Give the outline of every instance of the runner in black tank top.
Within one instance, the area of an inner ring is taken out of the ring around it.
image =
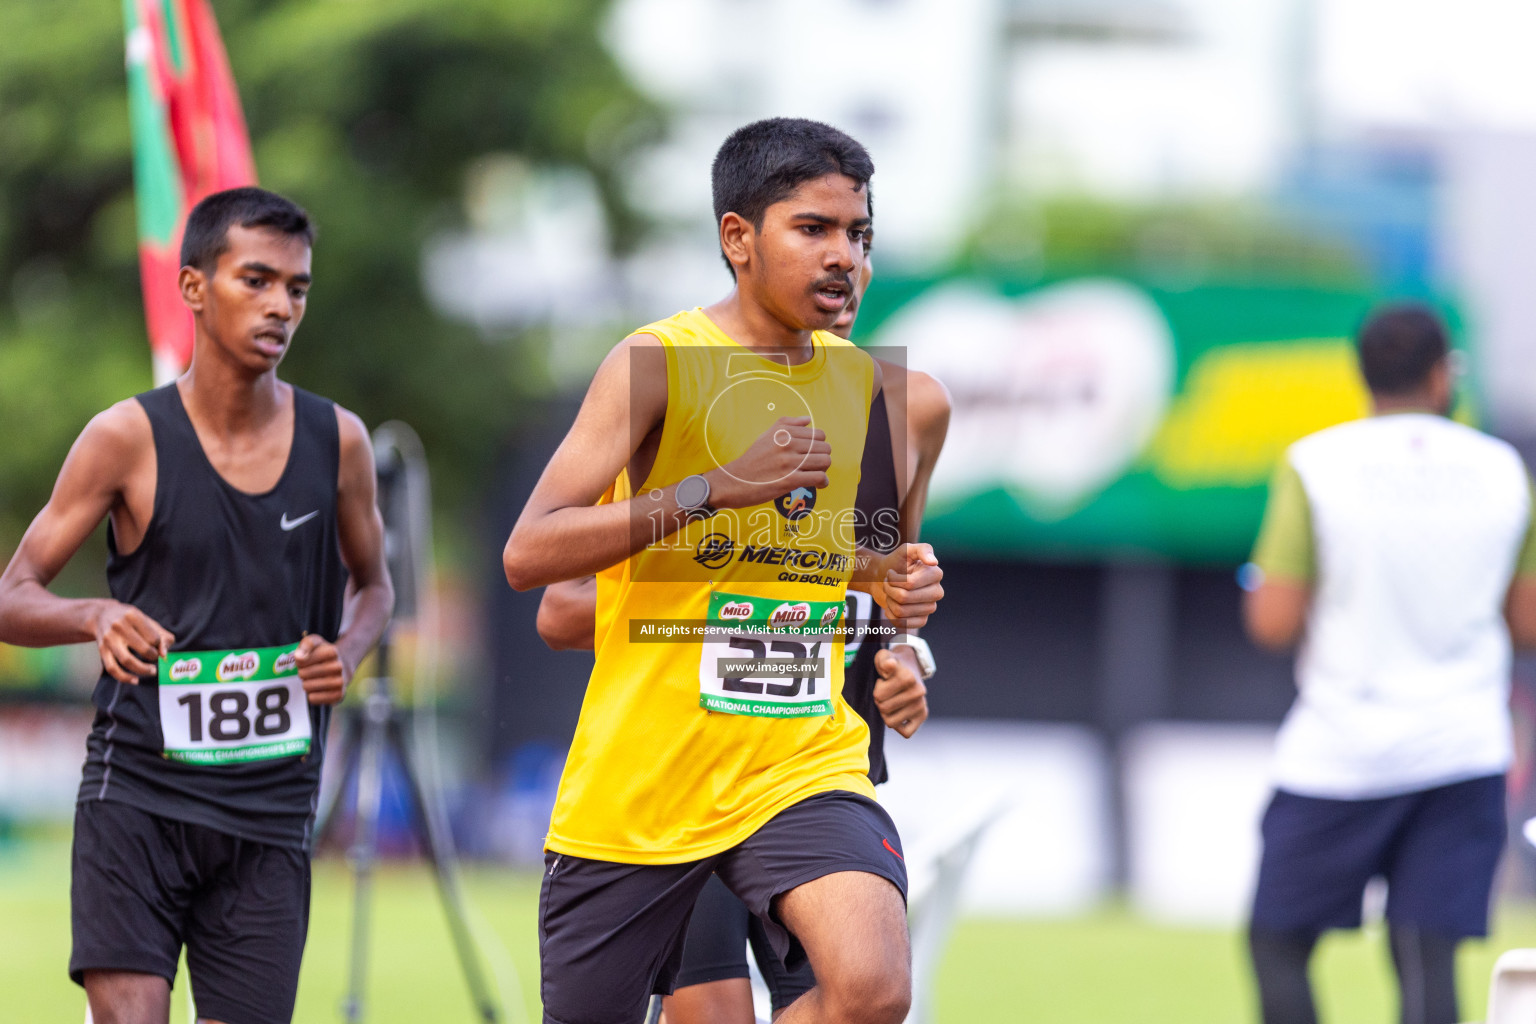
[[[392,604],[368,433],[356,416],[276,379],[276,369],[303,314],[310,277],[311,227],[302,209],[272,193],[248,187],[215,194],[194,207],[184,230],[180,284],[196,328],[193,362],[179,381],[119,403],[93,419],[70,450],[49,503],[35,519],[0,580],[0,641],[33,646],[95,641],[103,668],[76,811],[71,884],[73,947],[69,968],[98,1020],[168,1021],[171,983],[184,944],[200,1020],[259,1023],[290,1020],[307,928],[310,883],[308,847],[329,711],[385,625]],[[45,588],[104,518],[109,519],[108,599],[61,599]]]
[[[107,576],[112,597],[140,609],[176,636],[172,651],[242,651],[296,644],[306,633],[333,638],[339,633],[347,573],[339,554],[337,515],[339,433],[334,404],[294,387],[294,434],[288,462],[277,485],[262,495],[245,494],[228,484],[208,462],[174,384],[136,397],[150,419],[158,468],[154,508],[147,533],[132,553],[120,554],[109,523]],[[310,752],[286,757],[209,765],[181,763],[164,756],[161,687],[152,679],[130,686],[103,673],[94,693],[95,715],[79,799],[118,801],[160,815],[266,843],[307,847],[331,707],[294,703],[278,711],[310,716]],[[245,734],[228,746],[245,747],[255,736],[237,723],[224,732]],[[168,707],[178,714],[191,714],[191,702]],[[211,709],[201,705],[194,710],[206,717]]]

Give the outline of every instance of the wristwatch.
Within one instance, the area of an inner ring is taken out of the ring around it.
[[[917,659],[922,678],[926,680],[932,677],[936,671],[936,663],[930,648],[926,641],[917,635],[909,634],[899,634],[890,642],[889,647],[908,646],[913,650]]]
[[[681,510],[691,519],[704,519],[715,515],[717,510],[709,505],[710,487],[708,480],[702,475],[695,474],[684,478],[675,486],[675,499]]]

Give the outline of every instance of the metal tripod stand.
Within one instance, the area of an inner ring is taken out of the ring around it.
[[[348,856],[354,875],[353,920],[347,994],[340,1009],[347,1024],[363,1022],[371,920],[373,874],[378,855],[378,830],[386,755],[392,753],[404,773],[413,810],[412,824],[434,873],[438,893],[470,995],[481,1022],[496,1024],[501,1015],[488,987],[466,919],[455,852],[437,788],[424,784],[418,752],[412,742],[413,712],[396,704],[392,676],[392,624],[377,645],[375,677],[365,681],[361,705],[343,709],[342,741],[345,757],[341,777],[320,817],[317,835],[333,826],[336,806],[352,781],[356,780],[355,829]],[[421,586],[425,584],[430,538],[426,469],[418,438],[401,423],[382,425],[373,436],[379,487],[379,504],[385,526],[386,553],[397,592],[396,617],[409,618],[416,614]]]

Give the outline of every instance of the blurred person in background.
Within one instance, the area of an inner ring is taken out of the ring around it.
[[[932,376],[881,359],[885,385],[871,408],[856,504],[856,534],[861,547],[885,553],[901,542],[918,541],[929,480],[943,445],[951,409],[948,391]],[[673,994],[664,1000],[666,1024],[753,1024],[755,1017],[746,952],[749,943],[768,988],[774,1017],[816,984],[808,962],[788,970],[772,952],[765,930],[744,904],[715,876],[711,876],[695,905]],[[869,727],[869,777],[876,786],[888,779],[883,751],[886,727],[905,737],[913,736],[928,716],[925,681],[936,671],[933,657],[925,642],[911,633],[886,641],[878,638],[883,591],[875,584],[850,583],[845,618],[854,631],[845,648],[844,697]],[[538,619],[539,634],[553,649],[593,649],[597,598],[595,577],[549,585],[541,601]],[[849,339],[872,274],[872,230],[864,233],[864,272],[830,332]]]
[[[291,1020],[309,918],[311,831],[329,713],[385,626],[392,606],[369,435],[356,415],[278,379],[275,373],[305,313],[314,229],[302,208],[268,191],[244,187],[207,196],[189,214],[181,250],[180,288],[196,325],[193,361],[180,380],[114,405],[87,424],[60,471],[51,499],[34,520],[0,580],[0,641],[32,647],[95,642],[102,664],[73,834],[71,979],[84,986],[94,1024],[168,1024],[171,985],[183,944],[200,1021],[269,1024]],[[105,518],[107,525],[109,599],[55,597],[46,587]]]
[[[1313,1024],[1317,1019],[1307,966],[1321,932],[1361,925],[1363,891],[1372,877],[1386,878],[1389,943],[1399,982],[1402,1024],[1452,1024],[1459,1020],[1454,971],[1458,942],[1487,933],[1492,878],[1506,839],[1504,777],[1513,756],[1508,700],[1512,644],[1536,645],[1536,551],[1530,478],[1512,446],[1449,419],[1455,382],[1446,329],[1434,313],[1417,305],[1393,305],[1375,312],[1358,332],[1358,362],[1373,402],[1373,416],[1329,428],[1294,443],[1276,473],[1252,562],[1244,612],[1247,630],[1256,643],[1279,652],[1300,644],[1296,662],[1298,695],[1276,739],[1275,791],[1261,825],[1264,848],[1249,930],[1264,1024]]]

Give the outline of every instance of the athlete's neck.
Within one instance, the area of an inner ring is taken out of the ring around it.
[[[1391,394],[1372,392],[1371,397],[1373,415],[1407,412],[1424,412],[1448,416],[1454,404],[1454,378],[1450,360],[1447,356],[1432,367],[1424,380],[1418,385],[1409,390]]]
[[[809,360],[814,354],[813,330],[789,326],[766,307],[742,295],[740,288],[736,288],[720,301],[704,309],[705,315],[725,334],[738,344],[748,348],[773,350],[789,353],[792,365]]]
[[[1429,391],[1425,390],[1401,395],[1372,395],[1372,414],[1377,417],[1397,413],[1427,413],[1445,416],[1449,414],[1449,401]]]
[[[256,375],[226,359],[220,359],[212,344],[203,344],[200,338],[192,363],[176,383],[184,405],[195,422],[224,436],[259,431],[279,415],[285,401],[285,386],[277,377],[275,368]]]

